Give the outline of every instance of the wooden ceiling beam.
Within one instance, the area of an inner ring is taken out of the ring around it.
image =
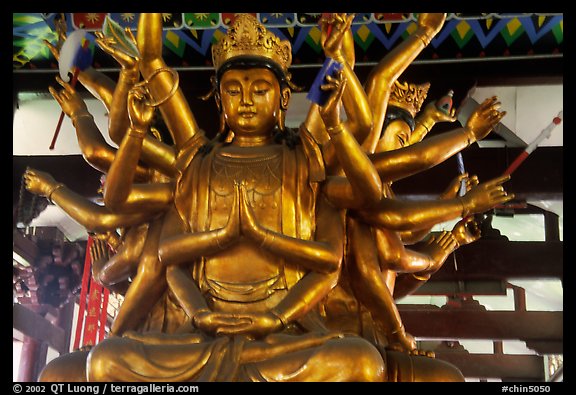
[[[415,337],[449,339],[470,339],[509,340],[563,342],[563,312],[519,311],[479,311],[459,309],[451,309],[429,308],[416,310],[401,304],[398,307],[406,330]],[[542,323],[538,325],[534,323]]]
[[[458,263],[457,270],[452,262],[453,257],[449,257],[441,269],[433,275],[430,281],[503,280],[514,278],[536,279],[547,278],[563,279],[563,242],[557,241],[538,242],[532,241],[485,240],[481,239],[476,242],[459,248],[454,254]]]
[[[20,304],[13,304],[13,329],[22,332],[24,335],[34,339],[48,343],[51,347],[61,354],[68,352],[66,349],[66,335],[63,329],[52,324],[45,318]]]

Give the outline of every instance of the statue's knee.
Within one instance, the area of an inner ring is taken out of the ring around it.
[[[86,363],[88,352],[86,351],[76,351],[71,353],[62,355],[54,359],[47,364],[41,372],[38,379],[39,382],[84,382],[87,380],[86,373]]]
[[[351,357],[351,361],[356,375],[355,381],[378,382],[384,381],[385,375],[385,363],[380,353],[376,347],[364,339],[360,338],[348,338],[348,347],[350,347],[348,355]]]
[[[465,380],[460,370],[455,366],[445,361],[425,356],[419,356],[409,355],[405,353],[387,350],[389,351],[385,351],[388,368],[388,376],[390,381],[411,382],[463,382]]]
[[[88,381],[94,382],[105,381],[110,381],[110,375],[115,369],[115,362],[118,357],[119,350],[116,344],[118,340],[117,338],[108,338],[101,342],[90,351],[87,364],[87,375]]]

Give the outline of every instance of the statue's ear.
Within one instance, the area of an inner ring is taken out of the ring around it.
[[[289,87],[286,87],[282,89],[281,94],[281,103],[280,101],[281,106],[281,110],[285,111],[288,109],[288,105],[291,97],[291,91]]]

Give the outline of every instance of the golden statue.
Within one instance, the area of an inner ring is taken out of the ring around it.
[[[332,328],[344,328],[362,335],[387,348],[419,354],[414,339],[405,331],[392,296],[397,273],[401,273],[401,292],[405,294],[412,291],[440,267],[450,253],[460,244],[468,243],[479,236],[477,232],[471,235],[465,224],[471,226],[473,216],[462,221],[455,227],[457,238],[450,232],[430,236],[426,242],[408,249],[404,247],[404,243],[414,244],[429,233],[431,226],[401,233],[395,232],[370,219],[362,221],[354,210],[349,213],[347,221],[348,241],[344,270],[340,283],[331,293],[322,306]],[[368,78],[366,89],[374,123],[369,135],[359,135],[367,152],[380,152],[398,149],[420,141],[437,121],[455,121],[454,109],[446,115],[432,103],[415,122],[414,118],[419,111],[427,95],[429,84],[418,85],[398,82],[398,77],[441,28],[445,19],[445,14],[420,14],[416,31],[380,61]],[[327,55],[353,67],[354,51],[343,50],[332,40],[331,45],[324,45]],[[462,179],[466,177],[468,190],[479,182],[476,177],[467,178],[467,173],[456,178],[441,198],[452,199],[456,197]],[[359,109],[344,101],[348,115],[361,119],[356,113]],[[391,181],[384,184],[383,195],[392,199]],[[308,122],[309,129],[318,130],[322,128],[317,123]],[[344,16],[334,15],[335,22],[341,21]],[[347,91],[344,96],[349,95],[353,101],[354,94]],[[375,214],[369,209],[365,217]],[[336,28],[336,34],[343,30]],[[452,216],[460,213],[457,209]],[[348,40],[352,39],[348,30]]]
[[[199,128],[172,71],[162,60],[162,14],[141,14],[136,41],[141,55],[137,62],[145,85],[133,78],[118,82],[113,95],[127,104],[114,117],[115,125],[128,124],[107,171],[103,207],[87,207],[73,192],[41,172],[30,169],[26,175],[27,189],[47,197],[89,226],[86,219],[96,211],[112,220],[97,231],[115,233],[115,227],[140,229],[131,240],[127,233],[116,245],[131,251],[124,263],[107,263],[110,271],[126,269],[115,281],[134,273],[123,304],[123,325],[89,351],[77,351],[54,359],[41,374],[44,381],[462,381],[462,374],[450,364],[427,357],[386,350],[357,335],[328,329],[318,307],[339,281],[345,252],[348,212],[372,213],[379,225],[397,232],[427,227],[451,217],[484,211],[511,198],[500,186],[505,178],[474,186],[464,197],[424,203],[399,201],[385,195],[385,183],[415,174],[438,163],[476,141],[485,137],[502,117],[495,99],[487,100],[473,113],[465,127],[402,149],[371,153],[356,141],[373,123],[367,96],[354,80],[350,67],[328,78],[323,88],[331,94],[325,105],[310,110],[317,122],[305,122],[297,132],[283,126],[290,97],[291,44],[280,40],[250,15],[239,15],[224,37],[211,48],[215,67],[214,96],[222,118],[216,138],[209,140]],[[175,144],[166,145],[148,133],[155,112],[150,103],[156,103]],[[344,93],[353,92],[360,117],[341,123],[340,102],[350,101]],[[329,44],[337,51],[350,20],[340,17],[335,23],[337,33]],[[140,161],[164,176],[138,182]],[[114,42],[99,35],[99,46],[114,54]],[[130,319],[145,319],[141,326]]]

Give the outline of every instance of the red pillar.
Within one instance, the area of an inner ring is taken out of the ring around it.
[[[39,341],[28,336],[25,336],[23,342],[21,352],[18,376],[18,381],[23,382],[36,382],[41,368],[41,367],[45,366],[47,354],[47,343]]]

